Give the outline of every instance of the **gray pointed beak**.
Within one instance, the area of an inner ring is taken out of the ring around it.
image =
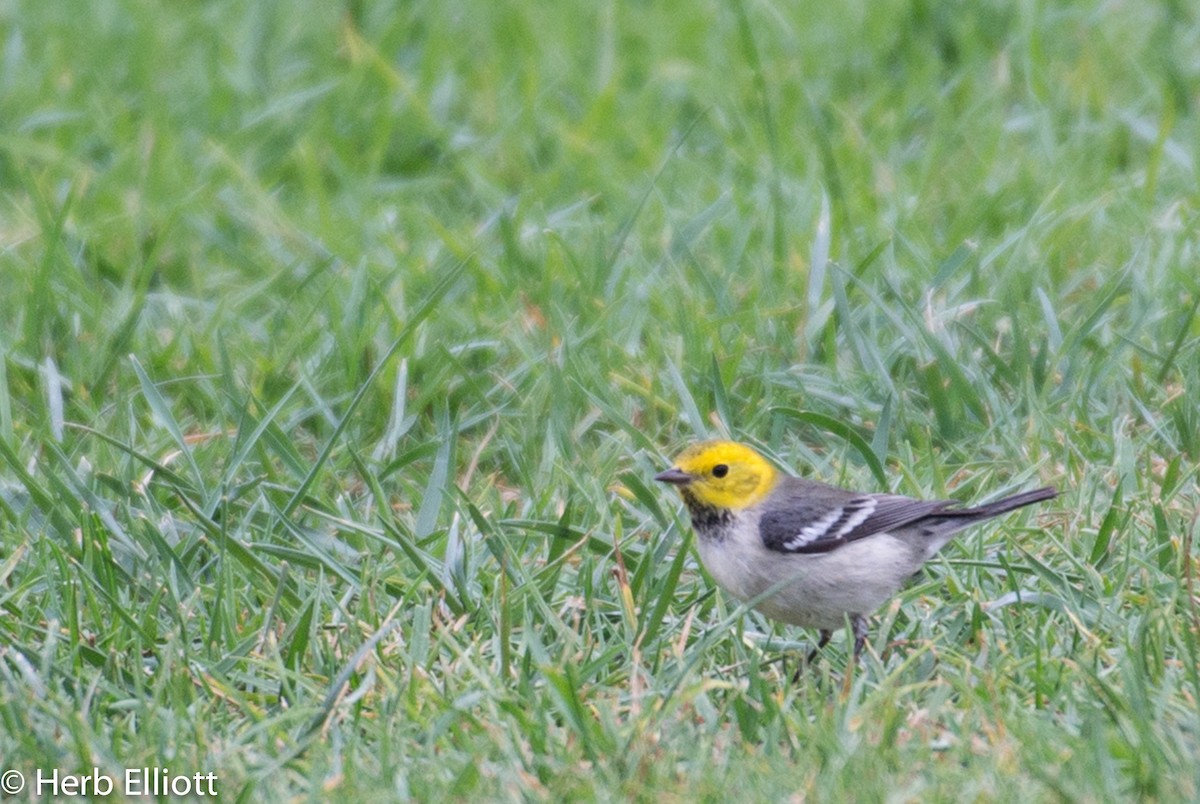
[[[675,485],[685,485],[693,481],[693,476],[673,466],[672,468],[658,474],[654,478],[656,481]]]

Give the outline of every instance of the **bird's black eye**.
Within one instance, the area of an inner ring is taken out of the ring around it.
[[[726,464],[716,464],[711,471],[713,476],[717,478],[723,478],[728,474],[729,468]]]

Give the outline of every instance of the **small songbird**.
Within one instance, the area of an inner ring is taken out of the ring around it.
[[[867,616],[892,597],[909,578],[961,529],[1021,507],[1056,497],[1052,486],[1024,492],[976,507],[964,507],[952,500],[927,501],[891,494],[861,493],[780,473],[760,453],[740,443],[708,440],[688,447],[676,458],[674,465],[654,478],[677,487],[690,514],[703,564],[721,587],[741,601],[756,601],[755,607],[769,617],[790,624],[819,629],[819,641],[813,654],[828,642],[833,630],[849,622],[853,634],[855,657],[862,652],[868,631]]]

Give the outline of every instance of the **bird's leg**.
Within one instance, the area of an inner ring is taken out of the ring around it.
[[[807,655],[805,659],[804,664],[798,667],[792,678],[792,683],[799,683],[804,667],[812,665],[818,654],[828,643],[832,636],[832,631],[824,629],[819,630],[819,638],[817,644]]]
[[[851,616],[851,627],[854,638],[854,656],[855,660],[859,659],[865,646],[868,634],[868,622],[864,616],[856,614]]]
[[[810,652],[806,658],[806,664],[812,664],[818,654],[828,643],[832,636],[832,630],[822,629],[819,632],[819,638],[817,644]]]

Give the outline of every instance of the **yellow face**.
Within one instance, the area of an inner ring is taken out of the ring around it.
[[[777,474],[769,462],[753,449],[739,443],[724,441],[707,441],[694,444],[678,455],[672,468],[658,475],[657,480],[678,486],[686,501],[691,497],[704,506],[721,509],[740,509],[759,503],[775,485]]]

